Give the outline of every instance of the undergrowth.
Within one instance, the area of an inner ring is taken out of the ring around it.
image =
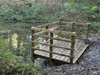
[[[6,75],[10,74],[11,75],[15,74],[22,75],[20,74],[25,75],[40,75],[40,71],[38,71],[42,68],[37,64],[34,64],[34,63],[30,61],[26,62],[24,61],[22,56],[18,56],[14,55],[11,51],[8,50],[10,49],[6,50],[5,47],[8,43],[7,40],[3,40],[5,41],[1,41],[0,44],[0,75],[5,74],[3,75],[8,74]]]

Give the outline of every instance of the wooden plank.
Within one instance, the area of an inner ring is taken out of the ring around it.
[[[63,59],[63,60],[67,62],[70,62],[70,58],[66,57]],[[79,44],[78,46],[78,43],[75,43],[75,48],[78,48]],[[70,52],[66,53],[69,55],[70,55]]]
[[[71,56],[66,55],[53,52],[44,50],[42,49],[40,49],[32,47],[32,49],[42,51],[50,53],[59,55],[69,57],[74,58]]]
[[[55,58],[55,59],[60,60],[59,58],[63,57],[59,55],[58,54]],[[58,53],[61,54],[62,54],[63,49],[59,49]]]
[[[58,52],[62,49],[56,48],[54,50],[55,53],[60,53]],[[61,41],[57,41],[54,45],[61,43]],[[53,55],[54,60],[56,56],[59,56],[54,54]]]
[[[76,43],[75,46],[74,57],[75,59],[75,55],[76,51],[79,51],[80,46],[81,48],[82,43]],[[67,62],[70,62],[70,58],[66,57],[64,60]]]
[[[87,35],[84,33],[76,32],[78,36],[79,35]]]
[[[59,26],[66,29],[72,29],[72,27],[61,25]],[[78,28],[74,27],[74,29],[79,30],[87,30],[87,28]]]
[[[42,31],[49,32],[57,34],[61,34],[73,36],[76,36],[76,33],[74,32],[70,32],[60,31],[47,29],[43,29],[35,27],[31,27],[31,31],[32,30]]]
[[[48,26],[55,25],[53,24],[58,24],[59,22],[60,21],[52,23],[51,23],[40,26],[36,27],[38,28],[42,28]]]
[[[60,23],[66,23],[70,24],[75,23],[77,25],[88,25],[90,23],[81,23],[69,22],[60,21]]]
[[[64,60],[62,61],[64,61],[68,62],[68,58],[70,61],[70,58],[66,57],[62,59]],[[70,55],[70,51],[69,52],[68,50],[67,55]],[[77,46],[77,44],[75,44],[75,49]],[[71,44],[70,45],[71,47]],[[64,51],[64,53],[65,53],[65,52]]]
[[[72,38],[70,36],[60,35],[61,37],[70,38]],[[78,39],[85,40],[87,39],[79,38],[76,36],[75,39]]]
[[[33,35],[39,35],[45,33],[45,31],[41,31],[41,32],[36,33]],[[50,30],[54,30],[59,28],[58,25],[57,27],[51,28],[50,29]],[[47,32],[46,31],[46,33],[47,33]]]
[[[55,48],[53,51],[53,52],[58,53],[59,52],[59,48]],[[55,56],[58,56],[54,54],[53,55],[53,59],[55,59]]]
[[[60,48],[68,50],[72,50],[71,51],[74,49],[62,47],[53,45],[51,44],[42,43],[35,41],[31,41],[34,43],[36,43],[49,46]]]
[[[37,48],[42,45],[40,44],[37,45],[33,47]],[[48,43],[50,40],[46,41],[43,43]]]
[[[45,33],[44,31],[40,31],[42,32],[35,33],[35,35],[39,35]]]
[[[70,51],[65,50],[61,52],[63,53],[62,54],[68,55],[68,51],[69,53]],[[59,59],[63,61],[64,61],[65,56],[62,56],[57,59]],[[69,43],[66,45],[69,49],[71,45],[71,43]]]
[[[37,52],[35,54],[47,57],[49,57],[49,53],[48,52],[44,52],[42,51],[36,50]],[[47,46],[43,48],[44,50],[49,51],[48,46]]]
[[[71,24],[75,22],[68,22],[60,21],[60,23],[62,23]]]
[[[87,30],[87,28],[75,28],[73,29],[82,30]]]
[[[36,39],[35,41],[43,40],[45,38],[38,38],[40,39]]]
[[[71,29],[71,27],[59,25],[61,26],[59,27]]]
[[[39,44],[34,47],[37,48],[42,45],[40,44]],[[46,41],[43,43],[48,43],[50,40]],[[41,54],[44,52],[40,51],[40,55]],[[39,50],[34,51],[37,52]]]
[[[44,52],[43,51],[42,56],[49,57],[49,53],[48,52]],[[49,51],[49,46],[45,46],[47,47],[41,48],[47,51]]]
[[[49,37],[47,36],[37,35],[33,35],[31,36],[41,37],[45,38],[52,39],[60,41],[68,42],[72,42],[74,41],[67,40],[56,38]]]
[[[75,63],[82,54],[86,49],[88,46],[89,45],[85,45],[85,47],[76,55],[78,56],[75,56],[73,63]]]
[[[88,25],[90,23],[74,23],[77,25]]]

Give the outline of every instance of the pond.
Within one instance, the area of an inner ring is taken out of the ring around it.
[[[14,54],[18,56],[30,57],[31,53],[31,27],[33,26],[37,27],[35,26],[43,25],[43,23],[30,23],[18,22],[16,23],[4,23],[0,25],[0,42],[4,41],[8,42],[7,43],[4,48],[6,50],[8,50]]]

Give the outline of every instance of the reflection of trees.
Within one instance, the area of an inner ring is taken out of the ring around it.
[[[9,49],[13,51],[14,49],[12,45],[12,35],[9,31],[8,35],[9,43]]]
[[[0,25],[0,29],[5,30],[10,30],[9,34],[8,31],[4,36],[4,32],[2,35],[0,33],[0,41],[3,40],[9,40],[9,41],[8,47],[5,48],[10,50],[15,54],[19,53],[17,54],[19,55],[28,56],[28,55],[30,51],[31,45],[30,38],[31,32],[30,28],[33,26],[37,26],[41,24],[39,23],[33,23],[35,24],[31,23],[24,23],[20,22],[22,23],[5,23],[4,25]],[[18,48],[14,49],[13,44],[13,38],[12,37],[15,33],[17,36],[16,41],[17,39],[17,44],[16,47]]]
[[[7,45],[5,45],[4,49],[8,50],[9,49],[11,51],[14,49],[12,45],[12,36],[11,38],[12,34],[8,31],[2,31],[0,34],[0,43],[2,41],[7,42]]]

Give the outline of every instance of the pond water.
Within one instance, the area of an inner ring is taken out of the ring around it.
[[[4,48],[6,49],[4,50],[9,50],[10,51],[16,55],[21,56],[30,56],[31,50],[31,28],[32,26],[37,27],[35,26],[43,25],[43,23],[28,23],[18,22],[16,23],[4,23],[0,25],[0,42],[4,41],[8,42],[7,43]]]

